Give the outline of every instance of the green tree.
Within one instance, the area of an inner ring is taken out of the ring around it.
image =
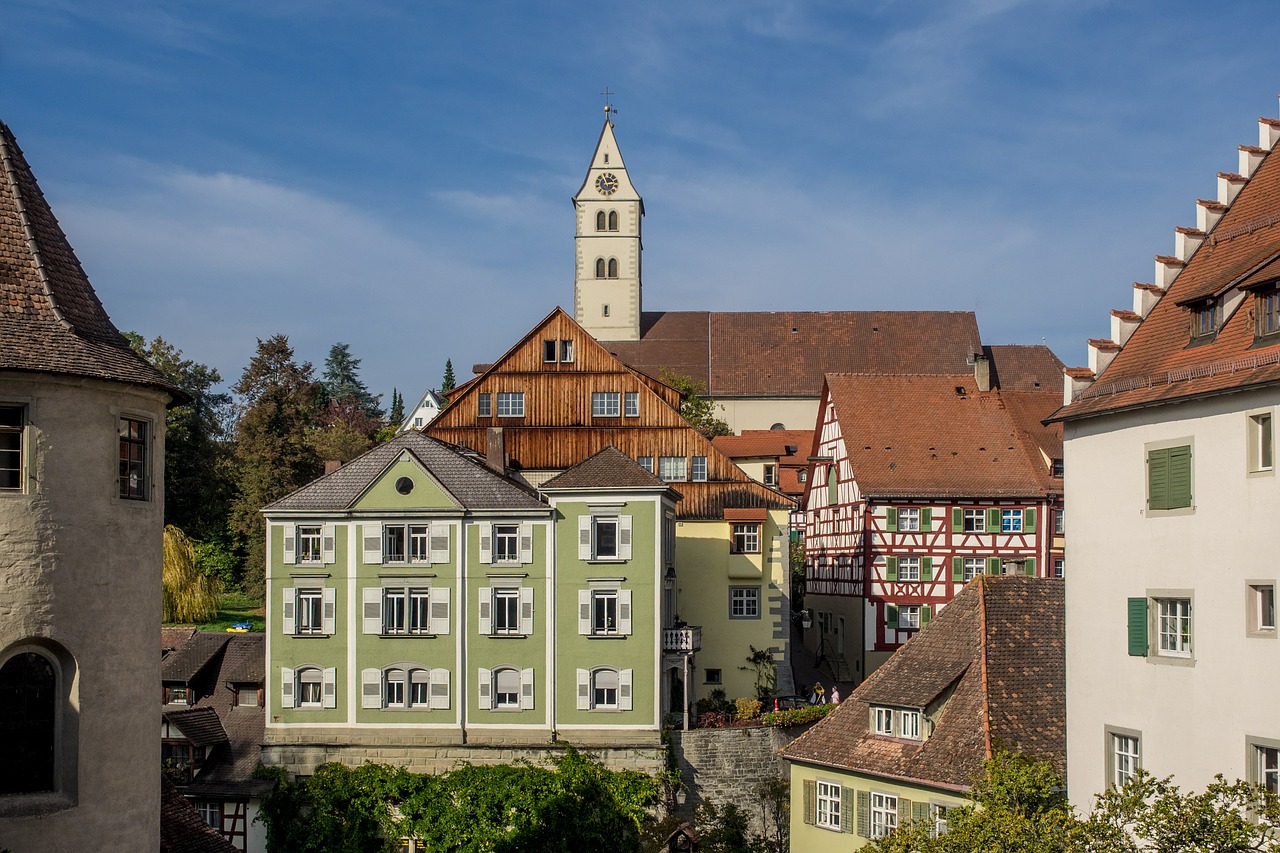
[[[392,403],[388,417],[388,425],[397,429],[404,420],[405,416],[403,396],[393,386]]]
[[[726,435],[732,435],[732,431],[724,420],[718,416],[721,408],[714,400],[706,396],[706,386],[686,375],[680,374],[663,367],[660,373],[662,381],[680,392],[680,414],[689,424],[709,438]]]
[[[451,359],[447,358],[441,385],[441,393],[446,394],[451,391],[456,387],[456,379]]]
[[[241,538],[246,555],[243,585],[247,593],[262,594],[265,566],[265,526],[259,509],[309,482],[321,473],[320,459],[308,437],[317,415],[319,391],[310,362],[298,364],[286,335],[279,334],[258,342],[257,352],[233,389],[240,399],[240,414],[235,426],[235,468],[238,493],[232,507],[231,526]]]
[[[163,621],[184,623],[201,622],[213,618],[217,613],[221,584],[197,570],[194,543],[178,528],[172,525],[166,525],[163,532],[162,588],[163,592]]]
[[[776,689],[777,665],[773,652],[767,649],[758,649],[750,644],[750,655],[746,658],[748,665],[739,669],[755,671],[754,684],[758,700],[763,701],[772,696]]]
[[[177,526],[198,541],[225,535],[234,488],[229,463],[227,429],[231,415],[231,398],[227,393],[214,390],[223,380],[216,369],[183,357],[184,353],[157,335],[149,344],[139,334],[128,332],[126,336],[133,349],[145,358],[171,382],[187,394],[189,401],[167,410],[165,433],[165,523]]]
[[[372,448],[383,425],[383,421],[372,419],[354,396],[343,399],[331,401],[321,409],[316,418],[316,426],[309,434],[309,441],[321,460],[336,460],[345,463]]]
[[[332,345],[325,362],[325,368],[320,380],[321,404],[354,399],[371,420],[382,420],[384,413],[380,406],[380,395],[373,395],[359,377],[359,368],[361,360],[351,355],[349,344],[339,342]]]

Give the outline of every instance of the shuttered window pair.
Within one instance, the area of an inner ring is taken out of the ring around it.
[[[931,620],[932,614],[932,607],[928,605],[906,604],[899,605],[891,604],[886,604],[886,628],[893,630],[909,630],[921,628]]]
[[[535,697],[534,672],[533,668],[500,667],[492,669],[479,668],[477,680],[479,707],[483,709],[496,710],[533,710]]]
[[[614,588],[595,588],[578,590],[579,619],[578,624],[578,634],[585,636],[629,636],[632,632],[632,591],[628,589]]]
[[[450,707],[451,675],[450,670],[442,668],[430,669],[412,664],[403,664],[384,669],[368,668],[362,670],[361,707],[367,709],[395,709],[446,710]]]
[[[450,588],[442,586],[432,587],[428,579],[405,579],[400,583],[391,583],[381,586],[364,588],[362,592],[362,633],[369,635],[446,635],[450,633]]]
[[[335,528],[333,524],[298,524],[285,527],[283,547],[283,558],[285,563],[291,565],[320,564],[327,565],[335,563]]]
[[[282,592],[282,629],[284,634],[297,636],[308,635],[321,635],[330,636],[335,633],[336,621],[336,590],[332,588],[315,586],[310,587],[285,588]]]
[[[480,563],[491,565],[525,565],[533,562],[533,524],[526,523],[483,523],[480,529]]]
[[[1127,630],[1128,652],[1130,656],[1148,656],[1152,651],[1160,657],[1190,658],[1192,654],[1192,602],[1190,598],[1174,597],[1150,599],[1146,597],[1132,597],[1127,600]],[[1153,602],[1156,609],[1155,613],[1156,643],[1152,643],[1149,633],[1152,620],[1148,611]]]
[[[886,512],[886,531],[891,532],[927,532],[932,530],[932,511],[930,507],[887,507]]]
[[[854,832],[854,789],[839,783],[817,780],[804,780],[802,785],[803,817],[804,823],[818,826],[838,832],[850,833]]]
[[[324,668],[313,666],[304,666],[296,669],[285,667],[281,669],[281,708],[320,709],[336,709],[336,668]]]
[[[885,577],[886,581],[918,581],[929,582],[933,580],[933,566],[931,557],[902,557],[888,556],[886,560]]]
[[[534,589],[525,587],[512,586],[508,587],[483,587],[479,589],[478,598],[479,634],[492,636],[531,636],[534,631]]]
[[[448,526],[442,525],[433,531],[430,525],[398,524],[376,524],[366,523],[361,525],[363,562],[367,565],[407,563],[438,564],[450,562],[450,538]]]
[[[599,710],[628,711],[633,709],[633,670],[607,667],[599,667],[592,669],[577,669],[577,710]]]
[[[579,543],[578,558],[584,561],[624,561],[632,559],[632,517],[627,515],[582,515],[578,520]]]
[[[1180,446],[1147,451],[1148,510],[1168,510],[1192,507],[1192,454],[1190,445]]]

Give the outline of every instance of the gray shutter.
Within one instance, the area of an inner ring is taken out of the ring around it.
[[[381,524],[366,523],[361,526],[363,537],[363,563],[370,565],[377,565],[382,563],[382,553],[383,533]]]
[[[854,790],[846,785],[841,785],[841,792],[840,832],[845,833],[852,833],[855,829],[855,818],[854,811],[855,801]]]
[[[293,669],[285,667],[281,669],[281,707],[286,709],[296,707],[295,692],[295,673]]]
[[[528,637],[534,633],[534,591],[532,587],[525,587],[520,589],[520,632]]]
[[[803,791],[803,823],[811,825],[816,824],[816,784],[815,780],[806,779],[802,781]]]
[[[480,523],[479,529],[480,533],[479,558],[482,564],[492,564],[492,523]]]
[[[438,528],[433,524],[428,530],[429,538],[429,562],[434,563],[447,563],[450,559],[450,528],[443,524]]]
[[[856,796],[856,831],[859,836],[869,838],[871,829],[870,822],[870,796],[869,792],[863,791],[857,791]]]
[[[898,827],[903,825],[910,819],[911,813],[911,801],[902,797],[898,797]]]
[[[382,708],[382,676],[381,671],[375,668],[367,668],[362,670],[361,680],[362,684],[361,697],[361,708]]]
[[[296,589],[292,588],[283,588],[282,615],[282,630],[285,635],[291,635],[296,632],[295,623]]]
[[[590,674],[589,670],[583,669],[576,669],[577,691],[577,710],[590,710]]]
[[[477,685],[478,687],[478,699],[480,709],[492,709],[493,705],[492,694],[492,675],[491,670],[484,668],[479,668]]]
[[[1144,597],[1133,597],[1128,599],[1127,609],[1128,619],[1127,631],[1128,639],[1128,655],[1133,656],[1147,656],[1149,652],[1148,625],[1148,599]]]
[[[526,522],[520,525],[519,532],[519,548],[520,560],[522,564],[528,564],[533,562],[533,524]]]
[[[630,635],[632,632],[632,590],[628,589],[620,589],[618,592],[618,630],[621,635]]]
[[[322,560],[324,564],[330,565],[336,562],[336,529],[334,524],[325,524],[322,529]]]
[[[578,559],[584,561],[589,561],[592,557],[592,518],[588,515],[583,515],[578,517],[578,530],[579,536]]]
[[[530,710],[534,709],[534,670],[530,668],[521,669],[520,679],[521,687],[519,703],[522,710]]]
[[[432,587],[429,596],[430,622],[430,633],[434,635],[448,635],[450,631],[450,589],[446,587]]]
[[[923,821],[928,820],[930,811],[928,802],[917,802],[913,801],[911,804],[911,818],[915,821]]]
[[[362,593],[362,630],[364,634],[381,634],[383,626],[382,611],[383,591],[381,587],[365,587]]]
[[[632,552],[632,517],[628,515],[624,515],[619,517],[619,558],[623,560],[630,560]]]
[[[332,635],[336,633],[336,589],[329,587],[325,587],[322,592],[323,633],[327,635]]]
[[[579,613],[578,626],[578,635],[591,635],[591,591],[588,589],[579,589],[578,594]]]
[[[283,543],[283,561],[287,564],[296,564],[296,525],[286,525],[283,529],[284,536]]]
[[[629,711],[633,709],[633,669],[624,669],[619,672],[619,692],[618,697],[619,709],[625,711]]]
[[[429,678],[429,709],[438,709],[447,710],[450,705],[450,680],[451,674],[448,669],[438,668],[430,671]]]
[[[322,707],[326,709],[331,709],[336,708],[336,668],[331,667],[323,669],[322,696]]]
[[[478,628],[481,635],[488,635],[492,634],[492,588],[488,587],[483,587],[478,590],[478,620],[479,624]]]

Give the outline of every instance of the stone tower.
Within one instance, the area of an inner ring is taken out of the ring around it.
[[[107,316],[7,126],[0,122],[0,845],[16,850],[157,850],[160,834],[160,747],[157,708],[163,512],[163,434],[166,406],[182,394],[131,349]]]
[[[641,298],[641,222],[644,215],[643,201],[631,182],[614,135],[614,127],[606,106],[606,118],[583,184],[573,198],[576,213],[574,319],[599,341],[635,341],[640,339]]]

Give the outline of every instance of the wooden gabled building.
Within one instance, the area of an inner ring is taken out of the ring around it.
[[[674,509],[676,522],[675,572],[667,580],[675,594],[673,621],[703,628],[692,693],[694,698],[720,686],[731,696],[753,695],[755,685],[741,668],[752,647],[773,649],[781,683],[788,684],[789,589],[785,556],[792,499],[753,480],[679,414],[679,392],[617,358],[558,307],[494,363],[451,395],[449,407],[423,432],[484,455],[492,468],[519,477],[535,487],[611,445],[672,486],[683,496]]]

